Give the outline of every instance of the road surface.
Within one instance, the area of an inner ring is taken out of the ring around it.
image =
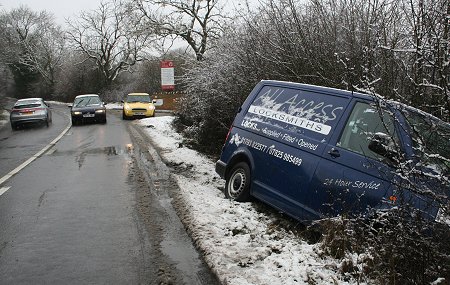
[[[172,206],[170,193],[177,190],[170,176],[170,172],[161,161],[156,150],[150,145],[147,137],[133,121],[121,121],[119,111],[108,110],[108,124],[89,124],[70,128],[61,139],[28,165],[0,185],[0,284],[219,284],[193,246]],[[48,145],[70,124],[68,107],[53,104],[53,124],[49,127],[32,127],[13,132],[8,124],[0,130],[0,179]]]

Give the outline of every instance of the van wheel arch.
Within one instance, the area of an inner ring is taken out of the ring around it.
[[[250,168],[251,170],[252,166],[251,168],[252,164],[247,156],[241,153],[239,154],[234,156],[228,163],[228,165],[225,172],[225,179],[229,176],[231,171],[237,163],[243,162],[247,164]]]

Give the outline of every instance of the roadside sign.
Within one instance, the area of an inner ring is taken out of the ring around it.
[[[163,91],[172,91],[175,89],[174,74],[174,66],[173,61],[169,60],[164,60],[166,61],[161,61],[160,65],[161,69],[161,87]]]

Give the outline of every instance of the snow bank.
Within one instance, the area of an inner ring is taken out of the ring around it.
[[[190,175],[174,174],[180,189],[181,200],[187,210],[183,217],[194,241],[198,247],[204,254],[206,261],[222,282],[226,284],[265,284],[269,285],[282,284],[356,284],[357,282],[343,281],[338,273],[339,262],[332,259],[325,259],[320,256],[319,245],[310,245],[301,240],[292,233],[276,226],[276,222],[269,214],[258,212],[251,203],[237,203],[224,198],[224,194],[219,189],[224,186],[224,182],[215,172],[215,162],[192,150],[182,146],[182,137],[173,131],[171,124],[174,117],[167,116],[140,120],[139,124],[143,125],[154,143],[161,149],[160,154],[167,164],[189,170]]]
[[[8,123],[9,119],[8,121],[9,116],[9,112],[5,110],[0,110],[1,113],[0,118],[0,127],[1,127]]]

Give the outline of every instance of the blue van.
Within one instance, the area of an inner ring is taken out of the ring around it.
[[[389,209],[401,203],[411,206],[433,219],[437,216],[441,204],[437,203],[433,195],[425,195],[431,191],[448,202],[450,158],[450,125],[422,111],[394,102],[387,102],[376,97],[359,93],[298,83],[275,81],[261,81],[253,90],[239,110],[231,127],[220,157],[216,164],[216,172],[226,180],[225,196],[236,201],[247,201],[254,197],[301,221],[307,221],[340,215],[364,214],[371,210]],[[419,168],[421,173],[412,178],[400,170],[412,165],[415,172]],[[432,156],[422,150],[424,145],[431,149]]]

